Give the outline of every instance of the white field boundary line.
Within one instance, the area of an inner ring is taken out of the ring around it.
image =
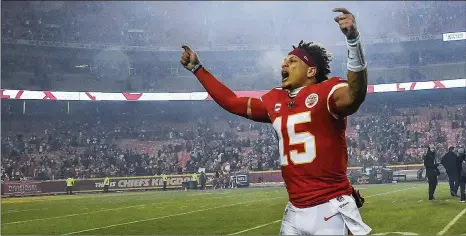
[[[173,191],[165,192],[151,191],[149,192],[113,192],[109,194],[102,194],[94,193],[90,194],[86,193],[79,193],[76,195],[69,196],[65,195],[59,195],[55,196],[51,195],[39,196],[34,196],[26,197],[24,198],[32,201],[28,202],[21,202],[24,203],[34,203],[34,199],[35,200],[43,202],[47,202],[59,200],[83,200],[96,198],[117,197],[140,195],[144,196],[145,195],[152,194],[157,195],[161,195],[165,193],[175,193],[173,194],[181,193],[185,193],[181,191]],[[215,193],[198,193],[188,192],[188,196],[198,195],[202,195],[217,194]],[[1,200],[7,202],[12,200],[8,198],[3,199]],[[179,195],[182,196],[184,195]]]
[[[28,222],[37,221],[46,220],[63,218],[77,216],[84,215],[101,212],[112,211],[124,209],[133,208],[142,206],[144,205],[133,205],[135,206],[119,207],[121,208],[106,209],[94,211],[66,215],[52,217],[33,219],[29,220],[19,221],[12,222],[2,223],[2,225],[6,225],[24,223]]]
[[[5,211],[1,212],[2,216],[4,214],[16,213],[21,212],[34,211],[50,209],[49,207],[45,208],[37,208],[31,209],[17,210],[13,210]],[[209,195],[213,194],[216,195],[222,195],[226,193],[197,193],[199,194],[186,195],[189,196]],[[140,195],[143,193],[133,193],[131,194],[127,194],[124,195],[122,194],[117,197],[128,196],[136,195]],[[88,198],[83,196],[79,198],[74,198],[71,200],[81,200],[87,198]],[[211,197],[211,199],[224,198],[224,196],[217,196],[215,197]],[[103,196],[99,196],[100,197],[109,197],[109,195],[101,195]],[[46,201],[52,201],[57,199],[50,199]],[[90,198],[96,198],[97,196],[92,196],[92,197],[88,197]],[[170,203],[168,202],[163,202],[166,203]],[[115,195],[117,194],[112,194]]]
[[[280,220],[276,220],[265,224],[259,225],[255,227],[249,228],[244,230],[229,234],[227,235],[235,235],[239,234],[253,230],[268,226],[269,225],[271,225],[282,221],[281,218]]]
[[[49,202],[57,200],[82,200],[99,197],[105,198],[106,197],[116,197],[115,194],[110,194],[113,196],[108,195],[94,196],[71,196],[72,198],[65,199],[66,196],[43,196],[51,199],[41,200],[42,204],[44,202]],[[10,210],[1,212],[2,216],[4,214],[8,214],[21,212],[34,211],[50,209],[50,207],[47,207],[43,208],[24,209],[20,210]],[[126,194],[123,196],[129,196],[138,194],[139,195],[144,194],[142,193],[128,193],[130,194]],[[119,197],[122,197],[123,195],[122,193]],[[61,197],[63,198],[61,199],[57,199]]]
[[[264,199],[249,201],[238,203],[231,204],[214,207],[185,212],[174,214],[156,217],[145,219],[134,221],[116,224],[100,227],[99,227],[83,230],[67,233],[61,235],[68,235],[98,230],[108,228],[119,226],[126,225],[143,222],[161,219],[168,218],[176,216],[186,215],[194,213],[207,211],[210,210],[228,207],[232,206],[241,205],[247,203],[264,201],[278,199],[283,198],[287,198],[285,197],[275,197],[277,198],[272,198]]]
[[[466,208],[464,208],[461,212],[452,219],[441,231],[436,234],[438,235],[442,235],[446,233],[458,220],[460,218],[466,213]]]
[[[5,225],[16,224],[29,222],[45,220],[56,219],[71,217],[90,214],[109,211],[115,211],[123,209],[140,207],[145,206],[152,205],[156,205],[169,203],[176,202],[174,201],[168,201],[166,202],[162,202],[147,204],[140,204],[132,206],[123,207],[117,208],[110,208],[93,211],[77,213],[73,214],[57,216],[53,217],[41,218],[27,220],[11,222],[3,223],[1,224]],[[231,196],[220,196],[208,198],[210,199],[223,198],[223,199],[230,198],[239,197],[235,195]],[[185,202],[189,202],[198,201],[198,199],[194,199],[190,200],[186,200]],[[252,195],[253,195],[257,193],[253,193]]]
[[[393,193],[406,191],[408,190],[420,188],[425,186],[416,186],[418,187],[413,187],[401,189],[396,190],[392,191],[385,192],[377,194],[371,195],[365,197],[363,196],[364,198],[368,198],[378,196],[385,195]]]
[[[33,208],[35,209],[31,209],[17,210],[13,210],[1,212],[1,214],[7,214],[12,213],[23,212],[32,211],[45,210],[50,208]]]
[[[67,196],[69,195],[54,195],[34,196],[24,197],[25,200],[32,200],[29,202],[20,202],[23,203],[34,203],[34,200],[44,202],[60,200],[77,200],[97,198],[114,197],[119,197],[137,195],[143,195],[149,193],[147,192],[128,192],[124,193],[120,193],[102,194],[93,193],[95,194],[79,193],[75,195]],[[5,198],[1,200],[7,202],[9,201],[13,201],[15,199],[13,198]]]
[[[265,227],[282,221],[283,220],[277,220],[264,224],[260,225],[250,228],[244,230],[229,234],[227,235],[235,235],[247,232],[253,230]],[[389,194],[399,192],[408,190],[422,187],[420,186],[418,187],[414,187],[402,189],[397,190],[393,191],[385,192],[380,194],[370,195],[364,198],[366,198],[372,197],[376,196]]]

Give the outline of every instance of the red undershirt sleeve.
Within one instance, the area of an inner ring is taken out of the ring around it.
[[[266,109],[263,104],[261,100],[256,98],[242,97],[237,97],[236,94],[218,80],[208,71],[202,67],[194,74],[199,81],[216,103],[220,105],[224,109],[229,112],[249,119],[261,122],[271,122],[269,117]]]

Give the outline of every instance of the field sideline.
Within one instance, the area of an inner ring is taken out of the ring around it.
[[[280,223],[284,208],[287,202],[287,195],[285,188],[249,188],[243,189],[208,191],[192,191],[188,192],[176,191],[161,192],[157,191],[101,194],[87,194],[1,199],[1,235],[29,235],[33,234],[76,235],[141,235],[156,234],[160,235],[175,234],[181,235],[206,234],[235,234],[278,235]],[[405,232],[419,234],[457,235],[466,234],[466,204],[459,203],[459,199],[449,196],[447,183],[440,183],[436,194],[437,202],[427,202],[427,183],[408,183],[406,184],[372,185],[360,185],[361,191],[366,198],[366,204],[362,210],[363,220],[374,229],[372,234],[381,234],[389,232]]]

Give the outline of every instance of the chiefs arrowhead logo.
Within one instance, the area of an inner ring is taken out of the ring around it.
[[[311,94],[307,97],[305,101],[305,105],[307,108],[311,108],[315,106],[317,104],[318,100],[318,95],[316,93],[312,93],[314,94]]]

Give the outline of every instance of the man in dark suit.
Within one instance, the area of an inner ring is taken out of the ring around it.
[[[435,152],[430,150],[429,146],[427,152],[424,158],[424,165],[426,169],[426,176],[428,180],[429,186],[429,200],[435,200],[434,195],[438,182],[437,177],[440,173],[438,169],[439,164],[435,163]]]
[[[201,190],[205,190],[206,186],[207,177],[204,171],[202,171],[200,177],[199,175],[199,179],[201,186]]]
[[[450,191],[451,196],[457,196],[458,186],[459,188],[458,175],[458,159],[456,155],[453,151],[454,151],[454,147],[449,147],[449,151],[444,155],[441,161],[441,163],[445,168],[449,179]]]
[[[466,192],[465,188],[466,184],[466,169],[465,171],[463,167],[466,165],[466,157],[465,150],[464,148],[460,148],[458,151],[457,167],[458,175],[458,179],[460,191],[460,198],[461,196],[460,202],[464,203],[465,202],[466,202]]]

